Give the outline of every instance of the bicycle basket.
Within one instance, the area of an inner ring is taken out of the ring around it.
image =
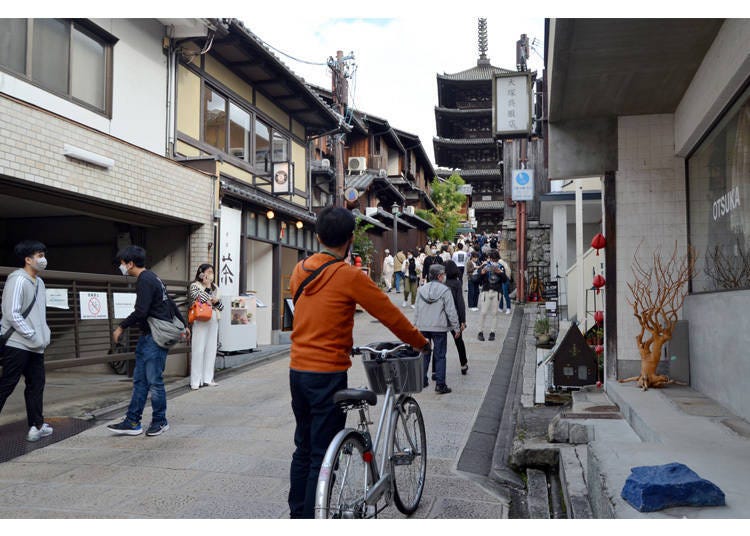
[[[407,348],[391,355],[384,361],[379,363],[375,360],[377,354],[363,349],[363,362],[370,387],[372,391],[379,395],[385,394],[387,389],[387,379],[392,378],[394,393],[418,393],[422,391],[424,377],[423,366],[423,356],[419,353]],[[393,348],[402,343],[396,342],[384,342],[382,343],[373,343],[366,345],[380,350]]]

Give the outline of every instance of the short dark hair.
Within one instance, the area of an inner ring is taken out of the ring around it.
[[[37,253],[41,252],[46,254],[47,250],[46,246],[39,241],[33,240],[24,240],[16,245],[14,248],[14,252],[21,264],[21,266],[25,266],[25,259],[28,257],[32,257]]]
[[[498,260],[501,258],[497,249],[490,249],[489,254],[488,253],[489,258],[494,260]]]
[[[446,276],[449,279],[458,279],[460,272],[458,267],[456,263],[452,260],[448,260],[444,263]]]
[[[337,247],[346,243],[351,237],[354,231],[356,224],[354,215],[348,210],[342,207],[326,207],[318,214],[316,224],[316,232],[323,245],[333,247]]]
[[[145,267],[146,257],[146,252],[142,247],[134,245],[129,245],[120,250],[117,255],[116,260],[119,265],[120,260],[126,263],[133,262],[136,267],[141,268]]]

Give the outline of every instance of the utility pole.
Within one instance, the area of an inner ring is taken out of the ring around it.
[[[349,65],[347,62],[354,59],[353,53],[346,57],[343,56],[343,52],[340,49],[336,54],[336,58],[329,57],[328,61],[328,65],[332,73],[332,88],[333,104],[335,109],[339,114],[342,123],[348,104],[348,83],[347,79],[351,76]],[[336,162],[335,181],[336,185],[333,205],[338,207],[345,206],[343,194],[344,190],[344,167],[343,156],[344,134],[338,134],[334,136],[334,157]]]

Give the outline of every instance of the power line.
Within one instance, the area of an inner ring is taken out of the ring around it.
[[[325,62],[313,62],[305,60],[302,60],[284,52],[266,42],[262,39],[256,35],[256,36],[260,42],[269,48],[286,57],[295,61],[305,64],[319,66],[326,66],[329,65]]]

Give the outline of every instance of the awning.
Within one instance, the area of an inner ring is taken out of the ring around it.
[[[375,182],[379,188],[387,190],[404,204],[405,198],[401,192],[393,185],[387,177],[382,177],[371,172],[367,171],[358,175],[353,174],[345,176],[345,188],[355,188],[358,192],[363,193]]]
[[[385,222],[390,227],[388,228],[392,229],[394,216],[379,206],[377,207],[378,211],[371,216]],[[403,230],[415,229],[415,226],[412,225],[399,217],[397,220],[397,225]]]
[[[252,202],[262,207],[266,207],[278,211],[282,214],[292,217],[304,222],[314,224],[316,221],[316,216],[300,207],[294,205],[277,198],[272,195],[252,187],[239,184],[222,177],[220,182],[222,191],[228,192],[239,198]]]
[[[377,229],[381,231],[388,231],[393,229],[388,227],[382,223],[378,220],[366,215],[362,213],[357,209],[353,209],[352,212],[355,216],[372,225]]]
[[[433,228],[434,226],[429,222],[418,216],[415,214],[402,213],[401,216],[402,217],[409,220],[414,223],[417,228],[424,229]]]

